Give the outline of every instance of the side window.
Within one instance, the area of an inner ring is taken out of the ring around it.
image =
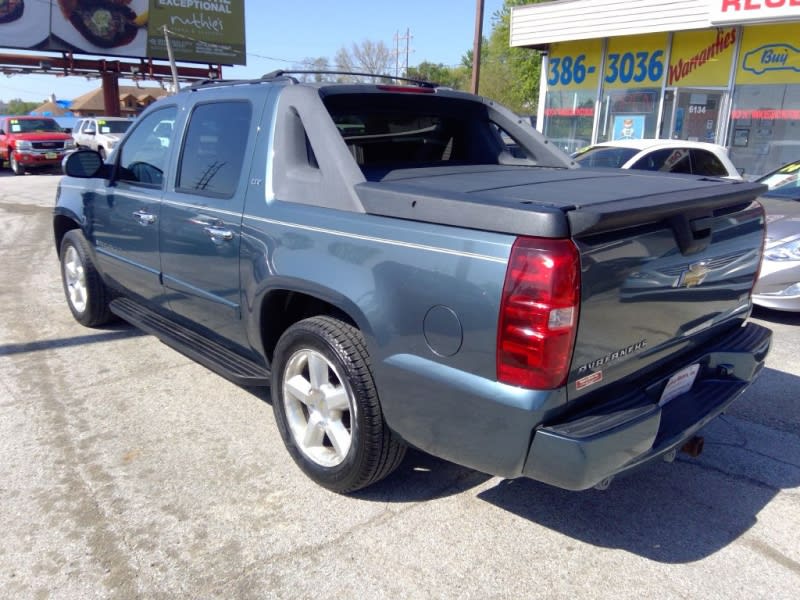
[[[83,126],[83,133],[92,134],[96,132],[94,120],[86,120]]]
[[[711,152],[700,149],[694,149],[691,151],[692,159],[692,165],[693,173],[700,175],[715,176],[727,176],[729,174],[726,168],[719,158]]]
[[[179,168],[177,187],[180,191],[226,198],[232,197],[239,184],[251,123],[252,107],[248,101],[228,101],[197,105],[190,116]]]
[[[665,167],[665,163],[673,151],[670,149],[661,149],[649,153],[635,162],[630,168],[635,169],[653,171],[667,170]]]
[[[133,182],[161,186],[167,161],[172,133],[172,127],[178,110],[174,107],[166,107],[141,118],[119,152],[119,169],[118,179]]]
[[[635,169],[676,173],[683,173],[687,174],[691,173],[690,155],[688,149],[682,148],[668,148],[654,151],[649,153],[634,163],[630,168]]]

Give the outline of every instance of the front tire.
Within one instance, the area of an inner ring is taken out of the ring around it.
[[[108,291],[90,257],[89,246],[80,230],[75,229],[66,233],[60,245],[60,256],[62,280],[67,303],[75,319],[84,326],[95,327],[106,324],[115,318],[108,308],[109,298]]]
[[[298,466],[316,483],[338,493],[348,493],[368,486],[389,475],[402,462],[406,447],[386,425],[371,372],[369,356],[361,332],[351,325],[330,317],[319,316],[300,321],[289,328],[278,341],[273,359],[272,402],[277,424],[288,451]]]
[[[25,174],[25,168],[19,163],[15,157],[13,152],[10,152],[9,157],[9,161],[10,167],[14,174],[19,176]]]

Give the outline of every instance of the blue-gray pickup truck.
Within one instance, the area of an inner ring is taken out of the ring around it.
[[[762,185],[703,177],[579,168],[520,117],[487,99],[422,83],[305,83],[281,72],[257,80],[201,83],[154,103],[138,118],[105,162],[97,153],[82,149],[65,158],[53,223],[67,303],[75,319],[90,328],[120,317],[238,384],[269,387],[277,424],[289,453],[309,478],[342,494],[373,484],[397,467],[409,446],[484,472],[508,478],[528,477],[573,491],[606,486],[612,477],[657,457],[670,458],[749,387],[763,366],[772,332],[747,320],[764,241],[764,213],[755,199]]]

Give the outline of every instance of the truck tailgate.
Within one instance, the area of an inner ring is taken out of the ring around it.
[[[581,256],[581,301],[578,331],[568,383],[568,398],[573,400],[633,374],[639,377],[678,354],[689,351],[732,327],[739,327],[749,314],[751,290],[759,269],[764,225],[763,210],[753,199],[760,188],[751,184],[722,184],[695,191],[685,190],[677,194],[645,196],[654,204],[649,207],[636,200],[602,202],[576,209],[568,214]]]

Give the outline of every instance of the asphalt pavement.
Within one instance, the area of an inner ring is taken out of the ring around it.
[[[693,598],[797,598],[800,579],[800,315],[761,311],[754,318],[775,331],[773,350],[757,383],[723,416],[704,429],[705,451],[698,459],[680,455],[674,463],[659,462],[615,480],[608,491],[567,492],[528,480],[504,481],[412,451],[394,476],[354,496],[339,496],[312,484],[295,466],[283,448],[266,394],[230,383],[126,324],[87,330],[73,320],[64,300],[50,224],[58,174],[15,176],[3,169],[0,173],[0,311],[0,588],[5,599],[169,598]]]

